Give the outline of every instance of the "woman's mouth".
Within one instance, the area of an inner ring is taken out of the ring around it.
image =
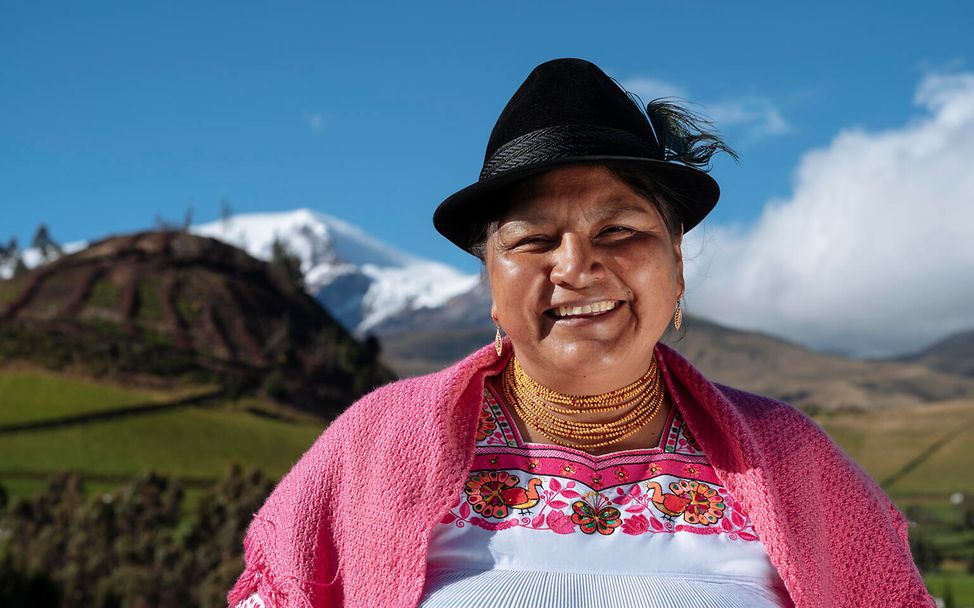
[[[595,317],[603,315],[613,310],[620,305],[620,301],[609,300],[605,300],[582,305],[572,305],[560,306],[547,310],[545,314],[556,319],[564,319],[587,318]]]

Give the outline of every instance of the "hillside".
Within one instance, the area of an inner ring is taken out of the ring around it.
[[[900,360],[918,363],[948,373],[974,377],[974,330],[955,333],[914,354],[901,358]]]
[[[710,378],[718,382],[782,399],[810,411],[845,409],[866,409],[907,406],[974,395],[974,379],[929,368],[920,362],[866,361],[821,354],[771,336],[728,328],[697,318],[689,318],[681,335],[666,334],[663,339],[689,359]],[[401,375],[416,375],[442,368],[492,340],[493,328],[486,324],[479,328],[463,329],[400,331],[382,336],[384,360]]]
[[[0,281],[0,361],[26,359],[54,368],[80,368],[97,375],[123,376],[134,382],[170,384],[176,377],[186,382],[216,382],[232,393],[255,391],[331,417],[359,395],[394,376],[378,362],[375,343],[360,344],[284,272],[218,240],[168,230],[109,237],[10,280]]]
[[[773,396],[810,410],[865,409],[895,407],[974,396],[974,379],[943,372],[918,363],[887,361],[869,361],[822,354],[771,336],[728,328],[701,319],[691,319],[683,337],[667,336],[663,337],[713,380],[748,390]]]

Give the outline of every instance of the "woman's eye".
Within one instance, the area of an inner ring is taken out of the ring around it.
[[[546,244],[551,241],[549,238],[541,235],[532,235],[518,240],[515,247],[524,247],[537,246]]]
[[[610,226],[605,228],[599,232],[599,236],[624,236],[629,235],[635,233],[634,229],[624,226]]]

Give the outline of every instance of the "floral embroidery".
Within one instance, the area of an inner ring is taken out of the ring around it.
[[[560,511],[550,511],[546,518],[546,522],[549,528],[553,531],[560,534],[572,534],[575,530],[575,525],[571,518],[567,516]]]
[[[593,538],[613,535],[618,528],[625,535],[669,533],[721,534],[731,540],[752,541],[758,537],[742,506],[724,491],[702,453],[693,453],[696,444],[677,412],[666,435],[666,449],[641,460],[628,455],[624,460],[614,456],[604,467],[598,467],[599,459],[580,459],[550,446],[539,452],[524,449],[510,433],[510,422],[504,408],[485,390],[485,404],[478,423],[478,437],[486,435],[486,441],[478,439],[474,457],[479,464],[469,475],[455,503],[441,519],[441,524],[462,527],[469,525],[495,532],[518,527],[558,534],[582,533]]]
[[[508,506],[503,499],[503,492],[517,485],[519,480],[516,476],[511,475],[505,471],[483,471],[473,476],[466,482],[464,490],[468,497],[468,501],[475,511],[488,517],[505,518],[508,513]]]
[[[639,535],[647,532],[650,526],[649,519],[645,516],[640,514],[628,518],[622,523],[622,532],[629,535]]]
[[[707,485],[693,480],[682,480],[673,483],[669,486],[675,495],[687,498],[688,502],[684,509],[683,517],[688,523],[709,525],[714,524],[723,516],[723,512],[726,506],[722,498],[715,489],[711,488]]]
[[[599,493],[592,493],[587,495],[585,500],[580,500],[573,503],[572,508],[573,514],[570,520],[578,525],[584,534],[592,534],[597,531],[603,535],[611,535],[622,522],[620,510],[609,505],[609,500]]]
[[[482,441],[491,435],[497,427],[496,419],[490,410],[489,406],[486,402],[482,408],[475,437],[476,441]]]
[[[470,477],[466,483],[464,489],[468,497],[468,501],[475,511],[488,517],[492,517],[501,519],[507,516],[510,508],[517,509],[521,515],[531,513],[531,508],[537,504],[542,496],[537,491],[543,481],[539,478],[533,478],[529,480],[526,489],[518,486],[519,478],[504,471],[484,471]]]

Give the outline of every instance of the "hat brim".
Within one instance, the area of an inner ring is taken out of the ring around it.
[[[579,164],[601,164],[644,172],[661,182],[669,190],[679,194],[671,200],[685,233],[698,224],[716,205],[720,191],[717,182],[707,173],[698,169],[677,163],[639,157],[615,156],[577,156],[568,158],[554,159],[506,171],[499,175],[479,181],[458,191],[443,201],[434,212],[433,223],[438,232],[462,249],[471,253],[487,223],[502,216],[507,208],[507,202],[490,198],[518,181],[557,167]]]

